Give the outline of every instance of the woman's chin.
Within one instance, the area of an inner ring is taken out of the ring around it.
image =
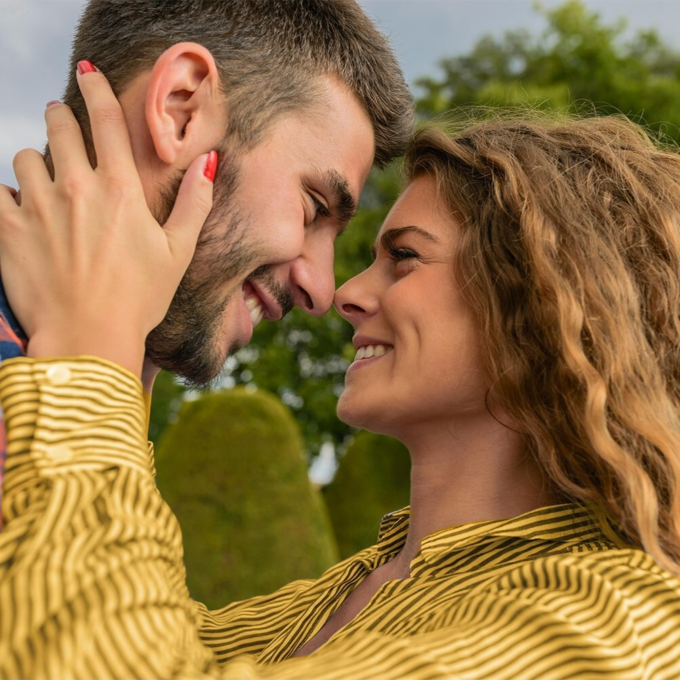
[[[366,430],[379,434],[387,434],[391,429],[389,425],[390,418],[389,409],[381,408],[377,405],[368,403],[364,400],[355,399],[352,395],[345,392],[340,396],[337,406],[337,416],[343,422],[354,427]]]
[[[353,398],[346,389],[340,397],[337,404],[337,416],[343,422],[356,428],[368,429],[371,418],[365,405],[361,405],[360,400]]]

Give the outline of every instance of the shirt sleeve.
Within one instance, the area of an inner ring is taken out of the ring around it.
[[[191,599],[185,583],[181,535],[177,520],[155,486],[146,435],[146,411],[140,381],[126,370],[100,359],[85,358],[48,360],[14,359],[0,365],[0,401],[6,417],[8,452],[3,509],[6,526],[0,537],[0,677],[121,678],[363,678],[552,677],[641,677],[630,670],[642,657],[629,636],[618,633],[604,642],[597,628],[583,622],[582,590],[558,594],[545,583],[528,588],[522,579],[499,585],[496,591],[473,592],[457,606],[441,613],[446,620],[426,625],[410,638],[398,638],[367,630],[333,640],[309,656],[263,665],[254,656],[241,654],[220,665],[201,637],[201,627],[211,615]],[[626,603],[612,600],[606,616]]]

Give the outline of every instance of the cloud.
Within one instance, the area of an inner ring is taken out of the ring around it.
[[[42,149],[45,139],[43,116],[44,106],[50,100],[60,98],[65,81],[71,34],[85,0],[0,0],[0,93],[0,183],[15,184],[12,168],[12,158],[17,151],[27,146]]]
[[[24,66],[40,63],[47,48],[54,40],[65,41],[68,47],[68,39],[85,0],[0,0],[0,45],[3,53],[17,60]],[[43,64],[49,64],[49,60]]]
[[[2,12],[2,23],[0,23],[0,43],[4,52],[11,53],[23,61],[31,61],[35,58],[31,48],[31,38],[34,34],[35,28],[42,23],[38,4],[29,2],[15,2],[11,0],[1,4]],[[42,25],[42,33],[48,27]]]
[[[17,114],[13,115],[0,115],[0,130],[12,130],[12,135],[0,135],[0,183],[15,186],[16,182],[12,168],[12,159],[17,152],[24,148],[30,147],[42,150],[46,140],[44,121],[40,118],[33,120]]]

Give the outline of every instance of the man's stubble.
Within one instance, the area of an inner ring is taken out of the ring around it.
[[[239,346],[225,346],[220,337],[224,311],[236,291],[226,294],[222,292],[225,283],[243,275],[252,265],[254,254],[246,243],[245,237],[249,230],[248,218],[234,208],[232,198],[238,183],[239,165],[232,155],[223,150],[214,185],[213,208],[201,231],[194,255],[163,320],[148,336],[146,342],[146,356],[158,367],[169,371],[181,377],[187,386],[204,388],[219,375],[227,357],[237,350]],[[160,224],[164,224],[172,211],[184,173],[180,173],[169,185],[161,190],[158,202],[152,209],[155,217]]]
[[[256,279],[276,300],[284,316],[293,308],[293,301],[290,291],[277,282],[267,264],[250,271],[257,258],[257,249],[253,237],[254,226],[252,218],[236,206],[233,197],[238,185],[240,168],[237,154],[223,149],[214,185],[213,208],[202,229],[193,258],[180,284],[163,321],[148,335],[146,343],[146,356],[158,367],[178,375],[187,386],[201,389],[209,386],[220,374],[227,358],[241,347],[237,342],[227,343],[221,338],[224,311],[232,298],[241,293],[240,288],[227,294],[222,292],[226,282],[247,278]],[[160,225],[166,222],[173,208],[183,176],[183,172],[161,191],[158,205],[152,210]]]

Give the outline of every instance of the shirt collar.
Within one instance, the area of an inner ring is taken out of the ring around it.
[[[421,554],[427,562],[443,553],[470,547],[493,539],[514,537],[530,541],[540,541],[589,543],[596,541],[612,543],[611,539],[605,531],[599,514],[586,506],[574,503],[539,508],[512,518],[483,521],[449,527],[432,533],[425,537],[421,544]],[[411,509],[407,507],[385,515],[382,520],[378,540],[378,550],[383,553],[396,553],[404,543],[408,530]]]

